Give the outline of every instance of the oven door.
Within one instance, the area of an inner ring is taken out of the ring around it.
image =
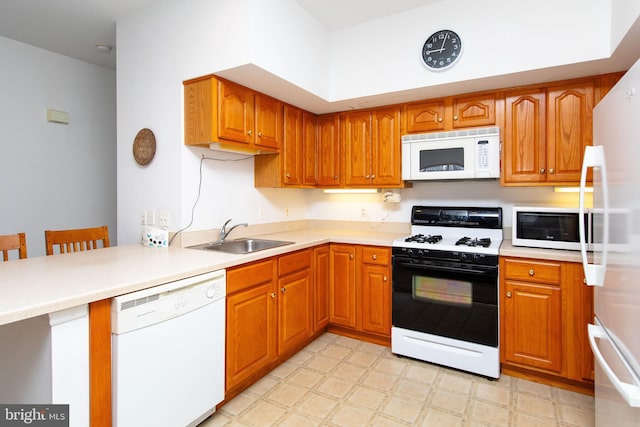
[[[394,327],[426,333],[494,347],[498,348],[498,266],[471,266],[453,262],[430,262],[402,256],[394,256],[392,276],[393,285],[392,300],[392,322]]]

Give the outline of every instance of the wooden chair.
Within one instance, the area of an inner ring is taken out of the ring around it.
[[[60,254],[87,250],[98,249],[98,242],[102,240],[102,248],[110,247],[108,231],[108,226],[101,226],[92,228],[61,230],[45,230],[46,255],[54,255],[54,249],[57,245]]]
[[[25,233],[19,233],[11,235],[0,235],[0,251],[2,255],[4,261],[8,261],[9,259],[8,255],[10,250],[18,250],[18,255],[19,259],[27,258],[26,237]]]

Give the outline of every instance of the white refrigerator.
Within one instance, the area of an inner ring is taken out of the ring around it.
[[[640,426],[640,61],[638,61],[594,109],[594,146],[587,148],[582,170],[580,210],[584,211],[584,192],[587,170],[593,169],[593,223],[594,245],[593,259],[588,259],[583,235],[582,239],[582,255],[587,284],[594,287],[594,301],[595,315],[594,324],[589,326],[589,340],[595,359],[595,408],[596,426]]]

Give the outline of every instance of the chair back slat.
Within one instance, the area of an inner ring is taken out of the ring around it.
[[[10,251],[14,250],[18,250],[18,258],[21,259],[27,258],[26,237],[26,233],[18,233],[16,234],[8,235],[4,235],[0,236],[0,253],[2,253],[2,257],[3,261],[8,261]]]
[[[56,246],[60,254],[83,251],[88,250],[99,249],[100,247],[98,242],[102,242],[102,248],[106,248],[110,246],[108,231],[108,226],[101,226],[92,228],[61,230],[45,230],[46,255],[54,255]]]

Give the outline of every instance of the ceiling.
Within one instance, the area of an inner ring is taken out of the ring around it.
[[[107,68],[116,69],[116,21],[162,0],[1,0],[0,5],[0,35],[18,41]],[[329,30],[333,30],[353,25],[437,2],[441,0],[295,0]],[[114,47],[111,52],[101,53],[96,48],[96,44],[102,44]]]

